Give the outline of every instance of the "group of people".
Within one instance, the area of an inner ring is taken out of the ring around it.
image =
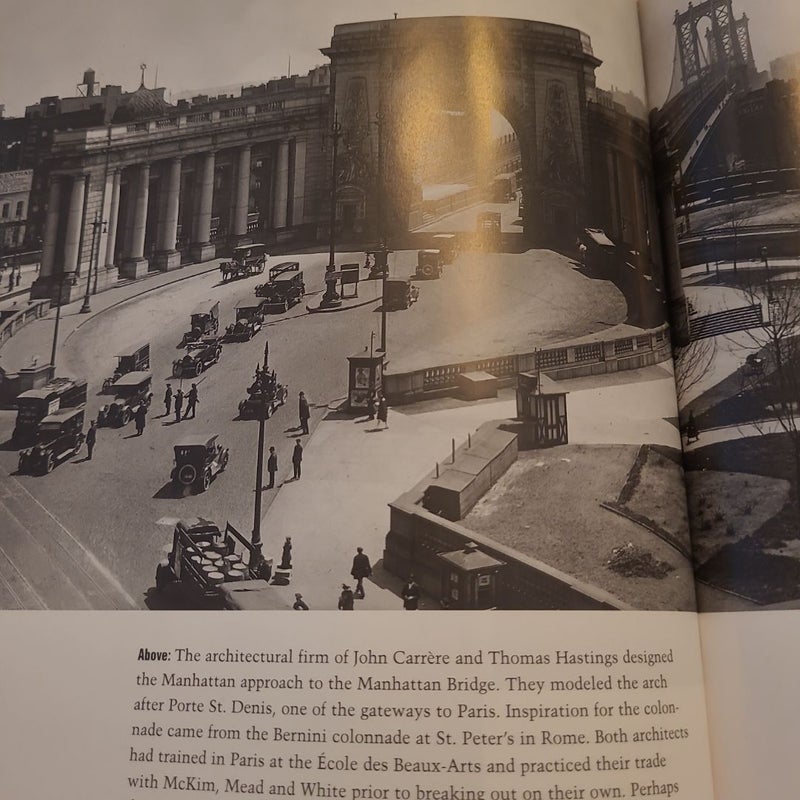
[[[167,383],[164,398],[165,413],[164,416],[169,416],[174,407],[175,422],[177,423],[188,418],[195,418],[196,414],[196,408],[199,402],[199,395],[196,383],[191,383],[191,387],[185,394],[180,387],[174,394],[171,385]],[[186,402],[186,407],[183,411],[184,399]]]

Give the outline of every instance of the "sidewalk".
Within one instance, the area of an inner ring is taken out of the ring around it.
[[[374,565],[373,577],[365,581],[366,599],[356,602],[356,610],[398,610],[403,607],[399,594],[403,581],[379,568],[389,523],[389,503],[418,482],[449,454],[453,437],[458,447],[485,421],[515,416],[514,392],[505,390],[497,400],[468,403],[448,399],[389,409],[389,429],[383,430],[363,417],[350,418],[333,411],[322,420],[305,445],[302,479],[284,483],[263,519],[264,552],[278,563],[285,536],[293,537],[293,570],[291,584],[275,589],[291,604],[295,592],[301,592],[311,609],[335,609],[342,582],[355,587],[349,573],[356,547],[362,546]],[[661,366],[628,374],[639,382],[622,384],[618,375],[594,380],[593,387],[585,379],[561,382],[568,395],[570,443],[591,444],[621,443],[638,444],[643,442],[681,447],[676,427],[665,419],[675,415],[672,374]],[[437,608],[435,600],[426,597],[420,608]]]

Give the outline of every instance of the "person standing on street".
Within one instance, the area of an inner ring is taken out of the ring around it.
[[[91,420],[90,427],[86,435],[86,442],[88,454],[87,455],[87,460],[92,460],[93,450],[96,442],[97,430],[96,420]]]
[[[166,416],[170,415],[173,392],[170,384],[167,384],[165,393],[164,397],[165,415]]]
[[[293,476],[294,480],[299,480],[301,476],[301,465],[303,458],[303,449],[300,438],[298,438],[294,447],[292,456],[293,470]]]
[[[278,468],[278,461],[274,446],[269,447],[269,454],[267,462],[267,470],[269,474],[269,482],[266,488],[271,489],[275,486],[275,478]]]
[[[375,394],[374,390],[370,392],[368,397],[367,406],[368,420],[371,421],[375,419],[376,411],[376,405]]]
[[[401,594],[403,601],[404,610],[418,610],[418,605],[421,593],[420,587],[416,584],[413,573],[409,577],[408,581],[403,587]]]
[[[140,403],[135,413],[135,423],[138,437],[142,435],[146,425],[146,421],[147,407],[145,403]]]
[[[372,570],[369,558],[363,551],[363,547],[357,547],[357,552],[353,559],[351,571],[351,575],[356,581],[356,586],[354,595],[358,599],[364,599],[365,595],[363,584],[363,580],[371,576]]]
[[[388,405],[385,397],[381,395],[379,400],[377,414],[378,421],[383,424],[388,430]]]
[[[184,396],[182,390],[179,388],[176,393],[174,399],[174,404],[175,422],[177,423],[181,421],[181,411],[183,404],[183,398]]]
[[[338,610],[354,610],[354,597],[352,589],[347,584],[342,584],[342,591],[338,603]]]
[[[292,548],[292,538],[287,536],[283,545],[281,563],[278,569],[287,570],[292,568],[292,558],[291,554]]]
[[[184,420],[188,418],[191,411],[191,418],[195,418],[196,410],[196,406],[198,403],[198,391],[195,383],[191,383],[191,387],[186,396],[187,402],[186,410],[183,416]]]
[[[295,601],[292,607],[294,611],[295,610],[309,610],[308,605],[303,601],[303,597],[301,593],[295,593]]]
[[[310,411],[308,402],[303,391],[299,392],[299,416],[300,426],[303,435],[309,435],[309,427]]]

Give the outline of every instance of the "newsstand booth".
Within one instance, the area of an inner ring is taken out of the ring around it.
[[[348,411],[357,413],[367,411],[370,394],[374,391],[377,405],[377,397],[382,393],[383,354],[375,355],[360,354],[348,357],[349,367],[348,397],[347,406]]]
[[[558,391],[558,384],[546,376],[531,372],[525,372],[518,375],[516,395],[517,417],[524,422],[522,441],[525,446],[537,448],[553,446],[568,443],[568,432],[566,392]]]
[[[453,609],[488,609],[497,607],[498,589],[498,581],[505,563],[479,550],[475,542],[467,542],[461,550],[439,554],[438,558],[442,564],[441,580],[442,604]]]

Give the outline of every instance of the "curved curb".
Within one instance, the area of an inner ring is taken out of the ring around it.
[[[321,313],[336,313],[358,308],[380,301],[383,298],[372,298],[372,299],[349,305],[344,305],[327,309],[324,309],[319,307],[313,308],[307,305],[306,307],[308,314]]]

